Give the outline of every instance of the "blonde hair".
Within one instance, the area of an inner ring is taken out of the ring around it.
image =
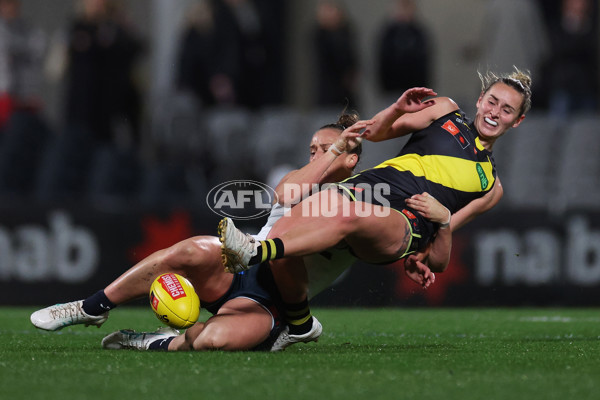
[[[529,71],[522,71],[515,66],[513,72],[506,74],[499,75],[488,70],[485,75],[480,72],[478,74],[482,84],[482,94],[485,94],[494,84],[501,82],[513,88],[523,96],[523,101],[520,109],[519,117],[525,114],[531,109],[531,100],[532,92],[531,87],[532,83],[532,79]]]

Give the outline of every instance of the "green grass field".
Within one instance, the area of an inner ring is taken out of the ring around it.
[[[154,330],[160,325],[148,308],[118,308],[102,328],[76,326],[52,333],[38,331],[30,325],[29,316],[33,308],[0,308],[0,399],[347,399],[600,399],[600,309],[314,309],[326,330],[318,343],[296,345],[281,353],[237,352],[177,353],[101,350],[100,342],[104,335],[121,328]]]

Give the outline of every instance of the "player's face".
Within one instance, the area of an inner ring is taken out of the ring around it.
[[[327,152],[329,148],[339,137],[340,133],[338,130],[330,128],[326,128],[318,131],[313,135],[310,146],[310,162],[314,161],[322,156]]]
[[[318,131],[314,134],[310,146],[310,163],[325,155],[329,148],[340,136],[340,130],[330,128],[326,128]],[[350,176],[353,166],[347,164],[348,153],[340,156],[338,156],[335,160],[327,169],[326,173],[331,181],[337,181],[342,180]]]
[[[523,100],[523,96],[515,89],[501,82],[495,84],[484,94],[477,100],[477,112],[474,123],[483,142],[488,142],[492,143],[509,129],[518,126],[525,116],[518,116]]]

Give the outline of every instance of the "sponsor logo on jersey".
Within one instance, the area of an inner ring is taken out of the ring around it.
[[[442,126],[442,128],[448,132],[456,139],[463,149],[465,149],[470,144],[469,142],[464,136],[461,132],[459,128],[456,126],[452,120],[447,120]]]
[[[476,168],[480,181],[481,185],[481,189],[484,190],[486,189],[489,183],[489,181],[485,174],[484,170],[480,163],[476,163]]]
[[[402,209],[402,211],[400,211],[410,219],[416,219],[416,216],[410,211],[406,209]]]
[[[362,192],[366,189],[364,188],[353,186],[345,186],[350,190],[352,190],[356,192]]]

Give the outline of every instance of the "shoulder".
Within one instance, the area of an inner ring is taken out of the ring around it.
[[[417,113],[412,114],[413,118],[418,121],[422,121],[417,125],[421,125],[420,128],[422,129],[428,126],[439,119],[451,113],[460,109],[456,103],[451,99],[447,97],[438,97],[431,99],[434,104]]]
[[[452,100],[451,98],[447,97],[437,97],[433,99],[435,103],[432,107],[432,112],[436,115],[435,119],[440,118],[452,112],[460,109],[457,103]]]

